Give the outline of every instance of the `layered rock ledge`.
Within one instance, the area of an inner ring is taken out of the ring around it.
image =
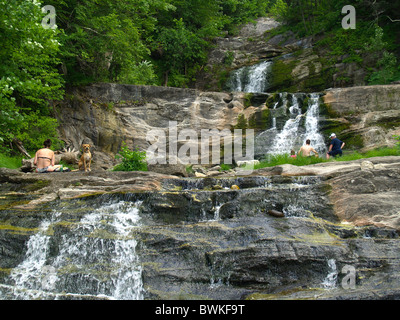
[[[345,162],[339,161],[318,164],[300,167],[288,164],[254,170],[246,178],[255,181],[259,177],[278,176],[287,177],[312,176],[320,177],[327,188],[327,193],[334,208],[334,212],[341,221],[351,223],[357,226],[364,225],[372,225],[400,230],[400,161],[400,157],[393,156],[389,157],[379,157]],[[45,174],[25,173],[15,170],[0,168],[0,181],[2,185],[2,193],[12,193],[29,194],[33,200],[18,206],[26,209],[33,208],[37,205],[58,199],[71,199],[95,194],[114,193],[130,193],[167,191],[162,181],[181,180],[187,179],[175,175],[152,172],[118,172],[98,170],[89,173],[79,172],[53,173]],[[233,179],[232,175],[225,175],[221,172],[212,176],[214,183],[218,187],[218,179],[229,178]],[[251,182],[249,186],[256,186],[257,182]],[[190,178],[199,180],[208,178]]]
[[[121,237],[110,224],[117,208],[135,206],[142,220],[141,225],[130,228],[128,238],[137,241],[136,253],[140,262],[144,299],[393,299],[400,298],[399,276],[400,188],[400,157],[385,157],[348,162],[334,162],[302,167],[285,165],[257,170],[250,176],[217,176],[202,178],[187,178],[150,172],[115,172],[103,171],[39,174],[0,169],[1,194],[0,229],[0,296],[14,298],[19,289],[9,278],[10,273],[26,258],[27,244],[34,235],[38,234],[43,221],[50,221],[45,235],[49,240],[47,263],[57,260],[66,242],[74,249],[76,234],[85,230],[89,221],[85,217],[90,216],[99,220],[96,228],[81,237],[82,241],[111,248],[106,254],[112,254],[115,243]],[[113,260],[94,263],[98,258],[95,253],[93,260],[89,259],[76,264],[72,261],[62,268],[55,269],[61,287],[50,291],[22,289],[24,294],[40,295],[46,299],[107,299],[95,289],[104,283],[110,283],[115,267]],[[352,288],[346,288],[347,267],[354,268]],[[283,212],[284,216],[268,214],[271,210]]]

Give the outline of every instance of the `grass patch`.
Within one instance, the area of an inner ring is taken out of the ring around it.
[[[254,166],[254,169],[261,169],[259,168],[278,166],[276,165],[290,164],[298,166],[302,166],[325,162],[340,161],[350,161],[362,159],[375,157],[392,156],[400,156],[400,148],[395,147],[393,148],[380,148],[376,149],[363,153],[357,152],[345,153],[342,157],[330,158],[328,161],[326,158],[316,157],[305,157],[297,156],[297,158],[291,158],[289,154],[284,154],[272,156],[269,157],[264,160],[260,161],[260,164]]]
[[[22,165],[22,159],[24,158],[17,156],[11,157],[4,154],[0,154],[0,167],[2,167],[12,169],[17,169],[21,167]]]
[[[282,154],[278,155],[270,156],[264,160],[260,161],[260,164],[255,165],[253,169],[258,169],[266,167],[271,167],[279,165],[288,164],[296,165],[297,166],[301,166],[324,162],[327,162],[328,160],[318,157],[303,157],[299,156],[296,158],[291,158],[289,154]]]
[[[349,154],[345,154],[341,157],[336,158],[337,161],[349,161],[361,159],[366,158],[378,157],[389,156],[400,156],[400,148],[399,148],[393,147],[395,148],[380,148],[371,150],[364,153],[360,153],[356,151],[353,152]]]

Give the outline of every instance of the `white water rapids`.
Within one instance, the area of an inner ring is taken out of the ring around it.
[[[310,139],[312,147],[321,155],[325,153],[326,149],[325,143],[323,137],[319,131],[318,125],[319,113],[319,94],[313,93],[308,100],[308,105],[306,113],[302,114],[297,98],[293,95],[291,106],[289,107],[290,117],[286,122],[281,131],[276,135],[272,145],[268,152],[268,153],[273,155],[289,153],[293,149],[297,152],[302,145],[305,145],[306,140]],[[303,116],[305,119],[304,127],[306,132],[302,132],[300,126]],[[276,119],[272,121],[275,123],[272,130],[277,130],[276,126]]]
[[[120,202],[104,204],[100,208],[88,211],[79,222],[70,224],[68,231],[63,233],[56,245],[51,243],[50,234],[54,233],[53,226],[60,222],[60,212],[53,212],[51,219],[42,222],[39,232],[29,238],[27,245],[27,250],[24,261],[13,269],[9,277],[9,288],[12,292],[12,299],[62,299],[74,297],[84,298],[88,296],[104,299],[133,300],[143,299],[142,269],[136,251],[137,242],[130,234],[132,230],[140,225],[140,218],[138,214],[139,202],[118,201]]]
[[[324,140],[319,131],[318,125],[319,115],[319,94],[315,93],[308,95],[308,101],[307,111],[303,114],[299,102],[300,95],[304,99],[307,95],[299,93],[298,94],[280,93],[281,105],[288,108],[289,118],[281,129],[278,130],[276,117],[272,117],[272,123],[270,128],[260,133],[256,139],[260,142],[261,146],[256,146],[259,154],[270,155],[287,154],[293,149],[297,152],[307,139],[311,139],[311,146],[321,155],[326,152],[326,148]],[[273,63],[272,61],[264,61],[255,65],[243,67],[233,71],[228,80],[226,86],[229,91],[256,93],[260,93],[267,92],[272,78],[271,72]],[[274,110],[278,107],[278,101],[273,107]]]

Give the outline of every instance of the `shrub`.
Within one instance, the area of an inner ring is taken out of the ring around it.
[[[398,141],[397,144],[396,144],[399,149],[400,149],[400,135],[396,135],[395,134],[394,139]]]
[[[130,150],[124,142],[121,149],[116,157],[118,159],[122,159],[121,163],[114,167],[113,171],[147,171],[146,153],[145,151],[141,151],[137,149],[135,150]]]

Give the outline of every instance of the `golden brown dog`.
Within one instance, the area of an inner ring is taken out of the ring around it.
[[[82,144],[83,153],[78,164],[79,170],[90,171],[91,171],[90,164],[91,166],[92,156],[90,150],[91,145],[89,144]]]

